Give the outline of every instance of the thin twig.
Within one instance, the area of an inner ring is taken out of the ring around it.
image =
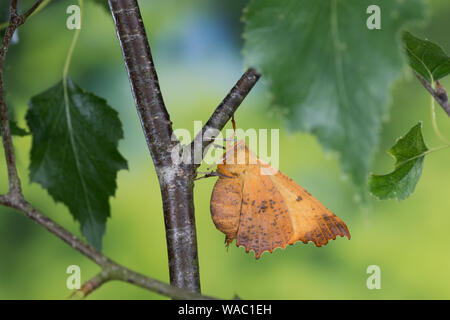
[[[6,56],[13,36],[17,28],[26,20],[18,14],[17,7],[17,0],[11,0],[10,9],[10,15],[9,24],[4,35],[0,52],[0,114],[1,112],[0,126],[2,133],[2,140],[5,151],[5,155],[8,174],[9,188],[9,193],[20,194],[21,192],[21,185],[17,170],[15,163],[15,157],[11,134],[7,107],[6,103],[3,79],[3,73]]]
[[[116,280],[123,281],[166,296],[176,299],[214,299],[214,298],[194,293],[189,290],[174,287],[155,279],[143,275],[127,268],[115,262],[91,246],[85,243],[76,236],[32,206],[20,196],[8,194],[9,195],[0,195],[0,204],[4,206],[18,210],[53,234],[102,268],[102,272],[91,280],[93,280],[84,286],[84,290],[89,294],[107,281]]]
[[[10,8],[10,12],[13,13],[13,11],[16,16],[17,14],[17,5],[18,1],[16,0],[11,0]]]
[[[83,299],[85,298],[94,291],[102,286],[102,285],[111,280],[107,271],[108,270],[102,270],[102,272],[101,272],[84,283],[81,287],[81,288],[73,292],[69,298],[70,299]]]
[[[10,5],[10,12],[9,23],[5,32],[0,50],[0,126],[3,144],[5,152],[5,156],[8,174],[9,194],[14,198],[22,198],[20,177],[19,178],[15,161],[15,156],[11,133],[5,94],[3,78],[4,74],[4,65],[9,47],[13,36],[17,28],[24,23],[29,16],[38,8],[42,1],[38,1],[27,11],[28,15],[22,16],[18,14],[17,4],[17,0],[11,0]]]
[[[24,15],[27,18],[34,16],[36,14],[48,5],[52,0],[43,0],[35,3]],[[1,22],[0,25],[0,30],[6,29],[8,27],[9,23],[9,21],[5,21],[7,22]]]
[[[414,70],[414,74],[418,79],[424,87],[433,97],[439,104],[447,114],[450,118],[450,104],[447,96],[440,93],[436,90],[421,76],[416,72]]]
[[[21,194],[21,183],[17,172],[14,149],[12,141],[8,112],[6,102],[3,78],[4,65],[7,53],[13,36],[17,28],[23,24],[31,14],[37,10],[43,0],[39,0],[23,15],[18,15],[17,0],[11,0],[10,7],[10,14],[9,23],[4,35],[0,52],[0,125],[2,136],[2,140],[5,151],[5,155],[8,174],[9,189],[9,193],[17,195]]]
[[[96,250],[91,246],[85,243],[77,237],[36,209],[34,207],[21,197],[8,194],[10,195],[0,196],[0,204],[17,210],[23,213],[28,217],[68,244],[73,248],[97,264],[101,267],[107,266],[111,261],[105,256]]]
[[[242,102],[260,78],[260,74],[255,69],[249,68],[242,76],[216,109],[202,129],[197,135],[191,145],[191,149],[194,154],[206,149],[210,144],[214,142],[214,137],[208,139],[204,139],[204,135],[206,131],[212,129],[220,131],[233,116],[236,110],[238,109]],[[201,140],[201,150],[197,150],[197,146],[200,145]]]
[[[45,0],[39,0],[35,2],[34,5],[23,14],[23,18],[26,19],[34,13],[43,2]]]
[[[157,293],[177,299],[211,299],[200,294],[200,288],[193,200],[193,183],[195,176],[195,167],[191,164],[176,166],[171,162],[171,150],[179,143],[177,139],[172,140],[172,125],[163,101],[138,5],[136,0],[109,0],[110,5],[129,75],[139,115],[160,182],[163,201],[169,257],[169,267],[172,286],[140,274],[120,265],[81,240],[32,206],[23,198],[16,166],[8,118],[2,77],[5,58],[14,32],[44,2],[40,0],[21,17],[17,12],[17,0],[11,0],[10,22],[5,33],[0,54],[0,97],[2,137],[6,156],[10,189],[8,195],[0,195],[0,204],[20,211],[100,266],[102,271],[84,285],[81,291],[85,296],[108,281],[113,280],[124,281]],[[218,107],[205,126],[221,130],[259,78],[259,74],[253,69],[249,69]],[[213,142],[209,140],[205,145]]]

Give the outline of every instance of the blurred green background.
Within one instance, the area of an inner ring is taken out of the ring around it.
[[[195,201],[202,291],[206,294],[229,299],[236,294],[245,299],[450,299],[450,241],[448,234],[450,223],[450,172],[449,167],[450,149],[426,157],[423,175],[414,194],[406,202],[372,200],[363,210],[355,203],[353,186],[342,176],[335,155],[324,153],[313,136],[285,131],[282,120],[268,110],[268,98],[263,78],[236,114],[238,126],[244,128],[280,128],[280,169],[307,189],[346,222],[352,235],[351,241],[341,238],[321,248],[299,243],[271,254],[265,253],[258,262],[242,248],[224,249],[224,235],[216,230],[210,217],[209,204],[214,178],[196,182]],[[104,253],[120,263],[145,274],[168,282],[168,269],[164,225],[158,183],[139,123],[111,17],[105,9],[88,1],[85,6],[85,20],[69,74],[79,85],[105,98],[119,113],[124,125],[125,137],[120,144],[120,150],[129,162],[129,171],[119,172],[117,196],[111,199],[112,211],[104,241]],[[240,76],[243,68],[240,12],[247,1],[189,0],[146,1],[140,3],[166,103],[175,127],[193,129],[193,120],[206,121],[210,114]],[[72,292],[66,288],[66,267],[75,264],[81,267],[83,281],[100,271],[97,266],[22,215],[1,206],[0,211],[0,299],[65,299]],[[24,118],[29,98],[61,80],[62,68],[73,33],[65,27],[66,7],[76,1],[56,1],[30,20],[19,32],[19,43],[11,48],[7,60],[6,78],[7,100],[14,109],[20,125],[26,126]],[[429,147],[440,146],[431,127],[429,97],[406,67],[404,75],[392,89],[391,113],[383,127],[373,172],[386,173],[393,167],[393,161],[385,151],[418,120],[424,120],[424,136]],[[80,235],[79,227],[62,204],[55,204],[44,189],[27,181],[31,137],[14,139],[25,195],[30,202],[75,234]],[[430,0],[430,18],[428,24],[409,30],[438,43],[450,53],[450,2],[446,0]],[[164,297],[124,283],[111,282],[91,295],[88,299],[160,299]],[[369,290],[366,286],[368,265],[378,265],[381,269],[381,290]],[[6,171],[2,148],[0,154],[0,194],[7,191]],[[438,120],[444,133],[450,137],[450,121],[439,108]],[[442,83],[450,89],[450,79]]]

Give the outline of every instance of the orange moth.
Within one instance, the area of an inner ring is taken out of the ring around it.
[[[213,221],[217,229],[226,235],[225,241],[227,246],[236,238],[236,246],[244,246],[247,252],[254,250],[256,260],[266,251],[272,252],[276,248],[284,248],[298,241],[305,243],[312,242],[319,247],[327,244],[329,240],[334,240],[338,236],[350,238],[350,234],[344,222],[304,189],[287,176],[256,157],[247,147],[244,140],[240,140],[233,144],[228,144],[222,163],[217,166],[217,173],[219,177],[213,189],[210,207]]]

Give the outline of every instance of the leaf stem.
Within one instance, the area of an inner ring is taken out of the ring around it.
[[[450,148],[450,144],[449,144],[433,148],[426,151],[409,159],[402,162],[396,166],[397,168],[409,162],[418,158],[420,158],[430,154],[436,152],[449,148]]]
[[[435,100],[433,96],[431,94],[430,96],[431,116],[433,128],[435,133],[439,138],[441,141],[448,145],[450,142],[442,133],[439,128],[437,121],[436,115],[435,104]],[[431,86],[434,87],[434,81],[433,77],[430,78],[432,79]]]
[[[68,51],[63,70],[63,79],[65,91],[67,90],[67,78],[72,58],[80,33],[81,29],[80,25],[80,29],[76,29],[73,36],[71,44]],[[83,11],[84,6],[83,4],[83,0],[78,0],[78,3],[80,7],[81,13],[81,18],[80,16],[81,22],[80,22],[82,25],[83,17]]]

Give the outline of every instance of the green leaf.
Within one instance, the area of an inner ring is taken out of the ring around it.
[[[14,109],[9,109],[8,114],[10,129],[11,135],[14,136],[18,136],[22,137],[25,136],[30,135],[30,133],[24,129],[20,127],[15,119],[14,113],[12,110]],[[2,125],[0,122],[0,130],[2,129]],[[10,104],[8,102],[7,104],[10,108]]]
[[[30,133],[24,129],[20,127],[19,127],[16,121],[10,120],[10,127],[11,135],[15,136],[19,136],[21,137],[25,136],[30,135]]]
[[[273,106],[285,117],[292,128],[313,133],[325,149],[338,152],[344,172],[350,175],[361,191],[361,196],[365,196],[365,187],[375,148],[378,143],[382,120],[387,115],[390,98],[389,90],[393,82],[401,73],[403,62],[399,41],[399,31],[406,22],[423,17],[426,6],[422,0],[395,1],[373,0],[252,0],[245,12],[244,53],[247,65],[255,67],[261,71],[273,97]],[[381,8],[381,30],[369,30],[366,26],[366,21],[369,16],[366,11],[369,6],[375,4]]]
[[[414,36],[408,32],[403,32],[403,41],[408,58],[410,66],[425,79],[430,83],[434,80],[438,80],[446,76],[450,73],[450,58],[446,52],[442,48],[430,41],[421,39]]]
[[[14,136],[22,137],[30,135],[30,133],[24,129],[20,127],[14,119],[14,113],[10,111],[9,113],[8,111],[9,125],[9,130],[11,131],[11,135]],[[2,125],[0,122],[0,130],[2,129]]]
[[[15,115],[12,108],[10,103],[7,103],[8,108],[9,106],[8,116],[10,125],[10,129],[11,135],[15,136],[19,136],[21,137],[29,135],[31,133],[22,128],[18,125],[16,120],[15,119]]]
[[[32,98],[26,118],[33,137],[30,170],[30,180],[41,184],[56,201],[60,201],[67,205],[71,213],[76,220],[80,221],[82,233],[93,246],[100,250],[102,237],[105,231],[106,221],[110,214],[109,197],[114,195],[116,188],[116,178],[118,170],[127,168],[127,162],[117,150],[118,141],[123,138],[122,126],[116,111],[107,105],[105,100],[85,91],[68,79],[67,84],[67,104],[65,99],[63,82]]]
[[[395,198],[399,200],[403,200],[410,196],[414,191],[422,172],[425,154],[428,150],[423,139],[422,132],[422,124],[421,122],[416,125],[404,136],[399,139],[396,143],[388,152],[396,159],[395,170],[391,173],[384,175],[371,175],[369,182],[370,191],[373,195],[382,200]]]

